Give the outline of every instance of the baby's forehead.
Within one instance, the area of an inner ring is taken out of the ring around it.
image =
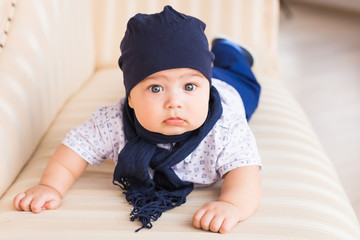
[[[201,78],[206,78],[201,72],[195,69],[187,68],[172,68],[174,69],[169,69],[156,72],[145,78],[143,81],[145,80],[168,79],[180,79],[178,80],[192,78],[196,77]]]

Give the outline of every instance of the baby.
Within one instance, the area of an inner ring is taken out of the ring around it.
[[[118,63],[123,72],[126,96],[111,106],[104,107],[95,111],[92,118],[68,133],[62,144],[52,156],[38,185],[16,196],[13,202],[17,210],[38,213],[46,209],[55,209],[60,206],[61,200],[72,185],[81,175],[89,164],[98,165],[107,159],[112,159],[116,164],[112,181],[123,190],[127,200],[133,207],[130,220],[139,220],[144,228],[151,228],[153,223],[165,211],[185,203],[186,197],[195,187],[210,185],[223,178],[220,196],[216,201],[207,203],[194,213],[193,224],[196,228],[223,233],[227,233],[238,223],[250,217],[258,207],[261,199],[261,180],[260,173],[261,163],[254,137],[247,123],[258,104],[260,87],[250,69],[252,62],[251,55],[243,48],[225,39],[214,40],[211,53],[204,31],[206,25],[198,19],[178,12],[167,5],[162,12],[150,15],[138,14],[129,20],[125,34],[120,46],[122,54]]]

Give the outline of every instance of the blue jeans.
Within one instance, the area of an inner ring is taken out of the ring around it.
[[[261,89],[259,84],[251,70],[251,68],[243,53],[242,49],[237,45],[227,40],[225,40],[215,44],[212,48],[212,52],[213,52],[215,56],[214,65],[212,69],[213,77],[221,80],[231,85],[237,90],[241,97],[244,104],[246,115],[248,122],[256,109],[258,105]]]

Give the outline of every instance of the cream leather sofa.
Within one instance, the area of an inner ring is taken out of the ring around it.
[[[277,63],[277,38],[279,3],[275,0],[105,0],[0,0],[0,170],[0,239],[198,239],[294,240],[306,239],[327,240],[360,240],[359,224],[340,183],[334,168],[319,142],[302,110],[282,84]],[[122,75],[117,66],[119,46],[127,20],[137,12],[155,12],[161,10],[165,4],[171,4],[175,9],[197,16],[207,23],[207,34],[210,40],[216,33],[224,33],[251,47],[256,57],[254,71],[263,87],[260,105],[250,124],[256,136],[264,166],[262,171],[264,194],[261,206],[252,218],[239,224],[231,233],[224,235],[193,229],[191,222],[193,212],[205,202],[216,198],[220,185],[193,191],[184,205],[163,214],[151,230],[144,230],[134,233],[139,224],[128,221],[130,207],[119,190],[111,183],[114,164],[109,161],[99,167],[89,167],[68,193],[59,209],[36,214],[14,210],[11,203],[14,195],[37,183],[51,154],[60,143],[68,130],[88,118],[96,107],[112,103],[123,96]]]

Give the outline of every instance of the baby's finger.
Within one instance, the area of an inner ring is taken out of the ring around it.
[[[33,199],[33,201],[31,203],[31,211],[34,213],[40,213],[43,209],[43,207],[46,202],[47,201],[43,198],[38,198],[40,197]]]
[[[21,211],[23,210],[21,208],[20,205],[21,200],[27,195],[24,193],[20,193],[18,194],[17,194],[13,200],[13,205],[16,210]]]
[[[226,218],[223,222],[223,223],[220,228],[219,231],[221,233],[227,233],[239,222],[234,218]]]
[[[210,224],[212,221],[214,217],[214,213],[207,211],[203,216],[201,219],[201,228],[207,231],[210,230]]]
[[[46,202],[43,207],[43,209],[50,210],[52,210],[58,208],[60,205],[60,201],[55,200],[51,200],[51,201]]]
[[[19,205],[20,205],[21,210],[26,211],[31,211],[31,203],[33,199],[33,196],[30,196],[26,195],[21,201]]]
[[[205,213],[207,211],[203,208],[201,208],[194,214],[193,219],[193,226],[196,228],[201,228],[201,219]]]
[[[219,232],[220,229],[224,221],[224,217],[222,216],[214,216],[212,220],[209,227],[210,229],[210,231],[215,232]]]

